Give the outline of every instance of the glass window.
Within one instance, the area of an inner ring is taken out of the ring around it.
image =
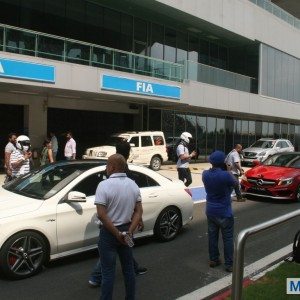
[[[110,9],[106,8],[104,8],[104,24],[102,40],[102,44],[108,47],[120,49],[121,30],[120,13]]]
[[[255,121],[249,121],[249,136],[248,145],[244,145],[244,147],[247,147],[255,142],[256,138],[256,126]]]
[[[84,64],[88,65],[89,64],[90,52],[90,47],[88,46],[77,43],[70,42],[66,42],[66,61],[71,62],[73,62],[79,64]]]
[[[165,40],[164,55],[164,59],[171,62],[175,62],[176,57],[176,31],[172,29],[168,28],[166,28],[165,31]]]
[[[187,60],[188,41],[188,37],[187,33],[177,32],[177,53],[176,62],[181,63],[182,63],[186,60]]]
[[[188,55],[188,59],[195,62],[198,62],[199,50],[199,41],[198,37],[195,36],[191,34],[189,36],[189,42]]]
[[[269,128],[268,135],[269,137],[273,137],[274,135],[274,123],[269,123]]]
[[[241,127],[241,143],[243,146],[244,148],[244,146],[249,144],[248,138],[249,136],[249,121],[245,120],[242,120]]]
[[[155,109],[150,109],[149,112],[149,130],[161,130],[161,114],[162,114],[161,110]]]
[[[133,50],[133,19],[131,16],[123,14],[121,14],[121,47],[120,49],[125,51],[132,52]]]
[[[298,125],[296,125],[295,128],[295,138],[294,143],[295,151],[300,151],[300,126]]]
[[[216,150],[216,118],[214,117],[207,117],[207,155],[209,155],[214,151]]]
[[[199,154],[198,158],[204,161],[206,158],[207,153],[206,152],[206,133],[207,123],[206,125],[207,117],[205,116],[197,116],[197,149],[199,150]]]
[[[293,124],[289,124],[288,128],[289,127],[288,132],[288,136],[287,138],[292,142],[290,143],[294,144],[295,134],[295,125]]]
[[[281,136],[280,127],[280,123],[275,123],[274,126],[274,138],[280,138]]]
[[[142,188],[154,186],[159,186],[159,185],[155,180],[148,176],[142,173],[134,171],[131,171],[132,178],[136,183],[139,187],[140,188]]]
[[[225,153],[229,153],[233,148],[233,142],[234,135],[233,137],[234,129],[234,122],[232,118],[226,118],[225,122],[226,134],[225,152]]]
[[[130,146],[133,147],[139,147],[139,137],[137,136],[135,137],[130,137],[132,138],[128,141],[130,144],[134,144]]]
[[[263,137],[262,136],[262,121],[256,121],[255,124],[255,134],[257,138]]]
[[[102,173],[93,174],[87,177],[80,182],[74,187],[73,186],[72,191],[75,191],[83,193],[87,196],[91,196],[95,195],[96,190],[99,183],[104,180],[107,179],[107,176],[105,172],[100,172]]]
[[[225,145],[225,118],[217,118],[216,135],[216,150],[219,150],[224,151]]]
[[[218,51],[218,45],[214,44],[215,43],[210,43],[209,53],[210,55],[210,61],[209,63],[210,65],[218,67],[219,66],[218,62],[219,58]]]
[[[58,60],[63,60],[64,52],[64,41],[62,40],[57,39],[45,36],[39,36],[38,39],[38,56],[41,57]]]
[[[138,41],[142,41],[146,43],[147,41],[147,22],[143,20],[138,18],[134,18],[134,39]]]
[[[199,58],[199,62],[204,64],[208,64],[209,62],[209,42],[204,40],[200,40],[200,44],[199,51],[200,49]]]
[[[169,137],[173,137],[174,135],[174,111],[170,111],[164,110],[162,112],[162,131],[163,131],[166,138],[166,139]]]
[[[220,68],[225,69],[229,68],[228,67],[228,49],[225,47],[221,47],[220,45],[219,50],[219,64],[218,64]]]
[[[86,19],[85,26],[85,32],[86,40],[89,42],[96,44],[101,44],[101,40],[103,27],[103,8],[100,6],[96,4],[86,1],[86,12],[85,21]]]
[[[288,124],[281,124],[281,138],[288,139]]]
[[[20,31],[11,29],[7,29],[6,32],[6,51],[16,53],[28,55],[34,55],[35,53],[35,43],[36,35],[31,33],[25,32]]]
[[[267,62],[268,66],[267,71],[268,77],[266,78],[267,82],[267,95],[274,97],[275,95],[275,68],[274,70],[275,62],[275,52],[273,48],[269,47],[268,46],[267,55]]]
[[[261,136],[262,138],[267,137],[269,137],[269,133],[268,128],[269,127],[268,124],[269,126],[268,122],[262,122],[262,131]]]
[[[154,136],[153,135],[154,145],[161,146],[159,145],[164,145],[164,141],[163,136],[156,136],[158,135]]]
[[[156,24],[152,24],[151,27],[151,43],[150,48],[151,54],[150,52],[151,57],[153,57],[159,59],[163,59],[163,55],[164,55],[163,51],[164,45],[164,27],[160,25]]]
[[[150,136],[141,136],[141,147],[145,147],[152,146],[152,140]]]
[[[0,23],[7,24],[14,26],[20,26],[19,22],[20,16],[20,1],[18,0],[3,0],[1,1],[0,18]]]
[[[241,139],[242,122],[241,120],[234,120],[234,144],[242,144]]]
[[[68,36],[68,34],[66,34],[65,27],[65,11],[66,13],[65,1],[57,0],[52,0],[50,1],[44,1],[44,15],[43,20],[44,24],[45,32],[61,36]]]
[[[84,40],[86,39],[85,34],[85,13],[84,15],[85,9],[85,2],[80,0],[66,0],[66,5],[65,9],[66,13],[66,21],[65,26],[68,37],[73,38],[79,40]]]
[[[175,136],[180,136],[182,132],[186,131],[185,126],[185,114],[177,113],[175,115]]]
[[[0,27],[0,50],[1,52],[3,48],[2,47],[4,43],[3,44],[4,39],[2,38],[4,38],[3,33],[4,35],[4,28],[2,27]]]

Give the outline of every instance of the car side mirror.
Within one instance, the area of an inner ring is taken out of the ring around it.
[[[66,201],[69,202],[86,202],[86,195],[83,193],[76,191],[72,191],[68,193]]]
[[[257,166],[261,164],[262,163],[258,160],[253,160],[252,164],[253,166]]]

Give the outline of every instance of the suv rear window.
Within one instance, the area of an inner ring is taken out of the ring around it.
[[[151,136],[141,136],[141,147],[153,146],[152,145],[152,143]]]
[[[164,145],[164,140],[162,136],[155,135],[154,137],[153,135],[154,144],[157,145]]]

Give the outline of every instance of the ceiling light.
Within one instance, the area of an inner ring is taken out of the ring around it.
[[[217,40],[220,38],[213,35],[208,35],[207,37],[213,40]]]
[[[201,33],[202,31],[202,30],[192,27],[188,27],[187,30],[188,30],[195,33]]]

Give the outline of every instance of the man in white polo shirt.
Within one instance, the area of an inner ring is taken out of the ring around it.
[[[72,134],[71,132],[67,132],[66,136],[67,140],[64,151],[64,155],[66,160],[69,160],[76,159],[76,143],[72,136]]]
[[[140,191],[135,182],[127,177],[125,172],[126,166],[126,162],[123,156],[119,154],[115,154],[109,157],[107,164],[107,174],[109,178],[99,184],[96,191],[95,202],[97,209],[97,213],[102,225],[100,229],[99,244],[98,244],[100,256],[102,273],[101,295],[101,299],[112,299],[115,273],[116,258],[117,252],[121,262],[126,290],[126,299],[135,299],[135,277],[132,250],[125,240],[123,233],[127,233],[131,238],[134,231],[137,227],[142,217],[142,208]]]

